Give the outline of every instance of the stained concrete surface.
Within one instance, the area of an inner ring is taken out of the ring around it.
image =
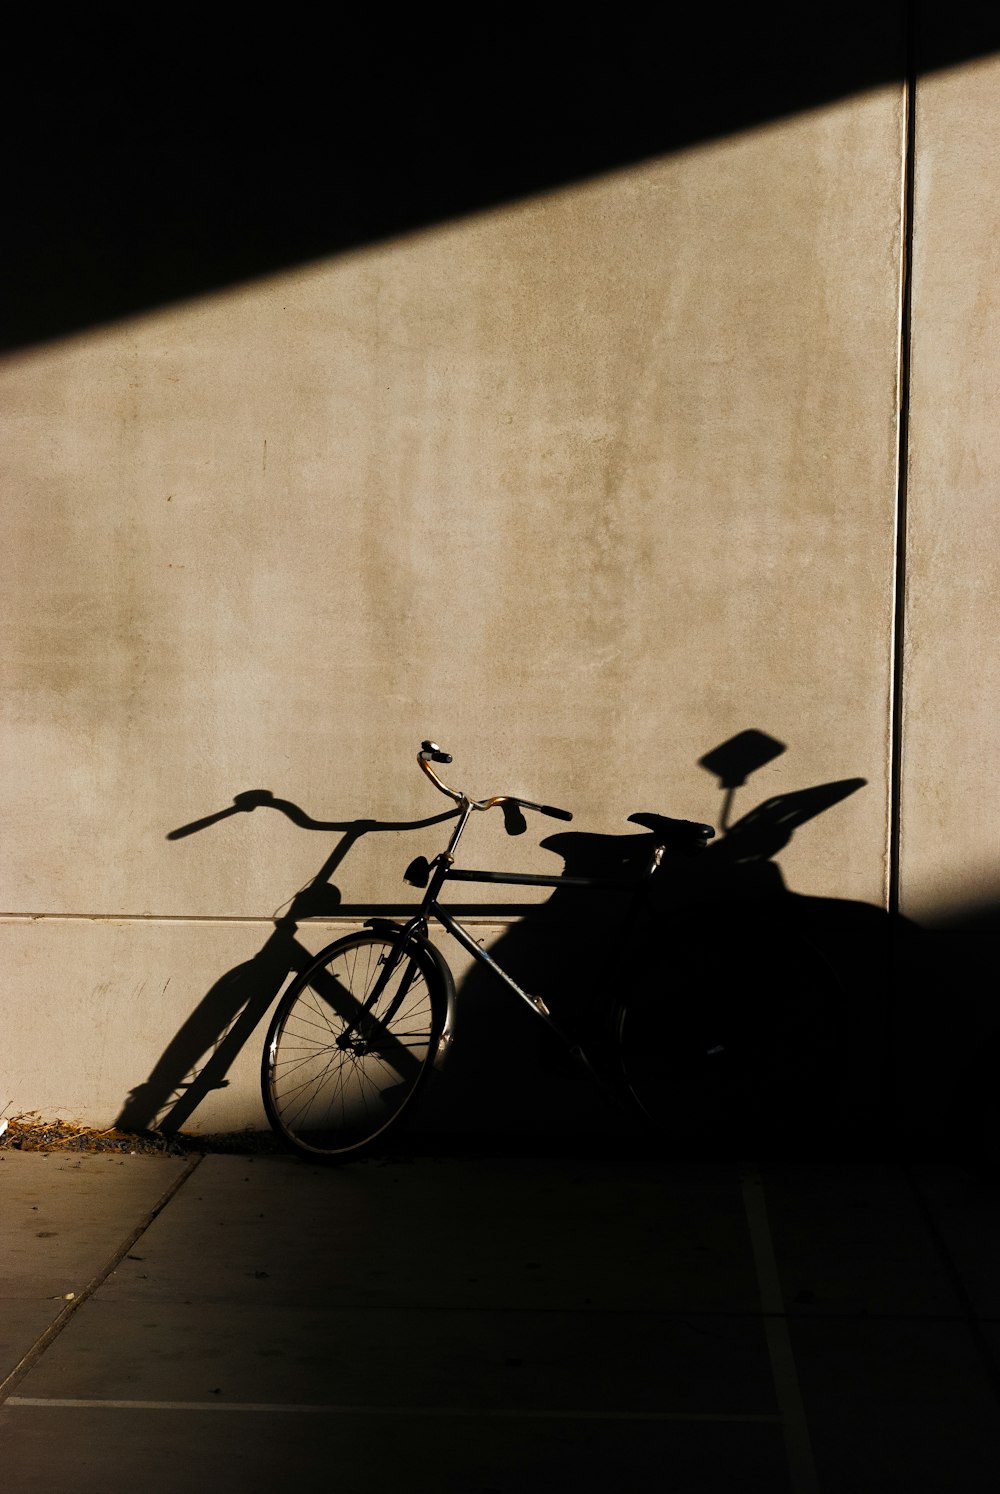
[[[207,999],[220,1008],[238,969],[274,945],[274,916],[319,878],[328,914],[400,901],[406,864],[442,849],[444,831],[425,822],[448,806],[415,769],[419,741],[433,734],[455,758],[454,782],[478,798],[504,791],[566,807],[589,834],[624,835],[637,811],[717,821],[724,794],[699,759],[731,734],[756,727],[788,745],[736,798],[734,816],[790,790],[862,776],[867,784],[782,846],[787,884],[804,893],[884,903],[896,496],[903,87],[890,81],[868,93],[599,176],[29,350],[0,364],[7,536],[2,755],[8,815],[0,859],[0,952],[9,1009],[5,1104],[106,1126]],[[557,873],[561,859],[538,843],[550,824],[508,840],[499,817],[479,816],[465,865]],[[206,1130],[259,1121],[258,1079],[249,1063],[232,1069]],[[884,76],[887,33],[867,26],[850,53],[869,76]]]
[[[177,1185],[187,1164],[182,1160],[161,1158],[163,1165],[151,1168],[134,1165],[138,1159],[107,1155],[66,1156],[55,1153],[26,1154],[0,1150],[0,1310],[0,1376],[6,1377],[39,1340],[104,1271],[130,1233],[141,1230],[171,1188]]]
[[[5,1486],[13,1492],[171,1490],[182,1484],[260,1491],[321,1474],[342,1491],[431,1490],[466,1494],[551,1488],[809,1491],[995,1489],[1000,1472],[996,1358],[1000,1319],[992,1266],[1000,1246],[1000,1198],[994,1185],[947,1164],[687,1163],[569,1144],[547,1155],[417,1152],[327,1171],[281,1157],[208,1156],[199,1161],[2,1154],[3,1297],[20,1305],[22,1335],[3,1339]],[[30,1346],[61,1310],[66,1316],[32,1356]]]

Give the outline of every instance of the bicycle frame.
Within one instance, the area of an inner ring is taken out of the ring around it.
[[[714,834],[712,827],[660,816],[632,816],[654,833],[639,842],[642,870],[634,874],[635,860],[605,862],[605,875],[585,876],[461,869],[455,865],[458,847],[473,812],[501,807],[509,834],[525,830],[524,809],[570,821],[570,812],[505,794],[478,800],[443,783],[429,764],[453,761],[434,742],[424,742],[417,758],[422,770],[456,807],[447,847],[431,861],[418,856],[405,871],[405,881],[423,891],[418,905],[400,919],[368,918],[369,933],[351,934],[320,951],[286,989],[272,1018],[262,1058],[262,1096],[270,1124],[293,1148],[309,1156],[343,1161],[375,1145],[415,1097],[430,1069],[443,1063],[452,1045],[457,1005],[454,976],[428,931],[433,920],[537,1017],[612,1103],[631,1112],[633,1101],[646,1114],[623,1064],[592,1063],[580,1042],[555,1019],[544,998],[526,990],[440,901],[449,881],[625,892],[628,906],[615,919],[629,927],[647,900],[645,893],[668,848],[701,845]],[[613,1042],[605,1045],[619,1056],[624,1006],[617,1005]],[[568,937],[557,942],[568,952],[576,941]]]
[[[374,1007],[410,943],[415,939],[423,945],[429,945],[429,923],[433,918],[471,956],[490,971],[546,1025],[571,1054],[603,1088],[604,1082],[578,1041],[560,1027],[542,997],[528,993],[438,900],[447,881],[462,881],[556,888],[565,887],[607,890],[632,890],[636,895],[633,911],[638,906],[641,894],[661,864],[666,847],[655,845],[644,871],[634,878],[611,878],[500,872],[457,868],[454,864],[456,849],[476,805],[462,795],[458,820],[445,851],[428,865],[429,879],[418,911],[403,924],[381,919],[367,920],[368,926],[391,930],[398,938],[392,955],[365,1005],[365,1011]],[[388,1025],[406,996],[412,965],[383,1020]],[[446,1046],[451,1041],[450,1024],[442,1038]]]

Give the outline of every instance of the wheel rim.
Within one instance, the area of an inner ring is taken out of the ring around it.
[[[393,949],[390,941],[360,938],[339,948],[297,991],[271,1033],[266,1055],[268,1099],[272,1122],[297,1148],[320,1156],[349,1152],[370,1144],[395,1121],[412,1098],[434,1056],[438,1039],[436,1004],[423,965],[406,959],[393,971],[373,1010],[365,1007]],[[400,986],[410,980],[400,1001]]]

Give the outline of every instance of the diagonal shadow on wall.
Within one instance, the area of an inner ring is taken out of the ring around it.
[[[22,347],[599,174],[819,106],[919,71],[935,70],[1000,49],[1000,13],[982,2],[944,8],[922,0],[807,7],[773,1],[749,7],[671,9],[612,20],[602,12],[554,18],[399,16],[368,21],[340,10],[336,22],[269,27],[265,38],[248,18],[240,27],[200,12],[195,29],[130,6],[96,16],[82,9],[20,22],[0,97],[7,151],[0,273],[5,294],[0,347]]]

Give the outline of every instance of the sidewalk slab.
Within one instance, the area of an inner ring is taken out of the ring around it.
[[[960,1317],[963,1311],[953,1280],[927,1231],[925,1216],[901,1168],[887,1163],[831,1163],[820,1167],[801,1163],[770,1166],[766,1171],[768,1211],[788,1310],[798,1316],[831,1316]]]
[[[757,1282],[743,1214],[739,1177],[733,1168],[618,1159],[435,1157],[328,1168],[305,1165],[294,1158],[207,1156],[145,1238],[142,1263],[124,1261],[111,1285],[116,1295],[153,1293],[177,1300],[229,1302],[266,1289],[272,1302],[320,1308],[355,1307],[610,1310],[701,1310],[753,1312],[758,1308]]]
[[[679,1486],[690,1494],[816,1494],[842,1494],[942,1494],[1000,1488],[1000,1441],[993,1281],[1000,1216],[995,1197],[956,1168],[912,1169],[879,1163],[738,1166],[647,1157],[464,1155],[398,1157],[325,1170],[285,1156],[208,1156],[191,1164],[177,1159],[9,1157],[0,1162],[0,1198],[47,1220],[23,1231],[3,1289],[12,1301],[106,1273],[53,1336],[0,1408],[7,1483],[20,1494],[71,1486],[75,1494],[167,1494],[184,1481],[211,1482],[216,1494],[251,1494],[322,1476],[346,1494],[401,1488],[438,1494],[494,1494],[571,1487],[579,1494]]]
[[[252,1159],[208,1156],[31,1376],[30,1391],[35,1396],[203,1400],[399,1406],[526,1409],[544,1404],[548,1409],[776,1415],[768,1355],[756,1314],[758,1295],[737,1178],[731,1170],[684,1169],[629,1162],[556,1164],[549,1160],[439,1160],[322,1170],[283,1158]]]
[[[738,1176],[734,1170],[615,1160],[432,1158],[322,1170],[290,1159],[208,1156],[20,1384],[0,1416],[20,1494],[58,1485],[58,1457],[66,1457],[75,1491],[176,1488],[179,1460],[220,1491],[265,1489],[323,1473],[345,1494],[397,1487],[467,1494],[469,1490],[646,1488],[685,1470],[685,1489],[711,1491],[723,1475],[730,1486],[781,1494],[788,1486],[784,1436],[775,1396]]]
[[[787,1494],[790,1489],[780,1433],[771,1425],[726,1426],[715,1423],[616,1422],[591,1419],[498,1419],[484,1415],[458,1418],[425,1413],[360,1416],[257,1408],[245,1414],[216,1413],[198,1407],[181,1413],[139,1410],[111,1411],[52,1407],[0,1413],[5,1440],[4,1482],[19,1494],[49,1494],[67,1488],[77,1494],[175,1494],[178,1489],[205,1488],[216,1494],[264,1494],[317,1486],[343,1494],[545,1494],[564,1489],[576,1494],[639,1494],[668,1489],[693,1494]],[[53,1454],[57,1443],[63,1442],[61,1463]]]
[[[791,1337],[823,1494],[876,1494],[994,1494],[1000,1487],[1000,1410],[990,1379],[965,1321],[887,1317],[861,1318],[800,1318],[792,1324]]]
[[[971,1310],[982,1320],[991,1320],[995,1328],[1000,1328],[1000,1189],[996,1178],[988,1178],[960,1169],[937,1164],[919,1164],[912,1169],[919,1195],[925,1203],[931,1228],[953,1261]]]
[[[63,1154],[2,1150],[0,1160],[0,1385],[15,1369],[38,1340],[109,1265],[129,1238],[151,1215],[190,1165],[184,1158],[123,1156],[119,1154]]]

